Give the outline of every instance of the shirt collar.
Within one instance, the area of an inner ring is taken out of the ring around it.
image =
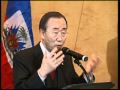
[[[46,50],[47,53],[50,53],[46,48],[41,40],[40,45],[41,48],[44,56]]]

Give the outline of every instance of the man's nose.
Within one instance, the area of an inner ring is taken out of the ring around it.
[[[57,40],[60,41],[64,40],[63,39],[62,33],[60,31],[57,36]]]

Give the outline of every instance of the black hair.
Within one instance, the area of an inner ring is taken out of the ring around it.
[[[53,12],[48,12],[43,15],[39,23],[39,30],[42,29],[44,31],[46,31],[46,25],[49,19],[52,18],[62,18],[66,21],[66,25],[67,25],[67,21],[64,15],[63,16],[60,12],[52,11]]]

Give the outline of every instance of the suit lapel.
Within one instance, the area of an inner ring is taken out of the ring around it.
[[[40,45],[40,43],[39,43],[35,46],[34,57],[34,63],[37,70],[41,65],[43,57],[43,55]]]

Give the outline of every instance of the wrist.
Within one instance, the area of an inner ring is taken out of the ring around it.
[[[45,78],[47,77],[47,75],[43,69],[41,68],[39,69],[37,70],[39,71],[37,71],[40,77]]]

